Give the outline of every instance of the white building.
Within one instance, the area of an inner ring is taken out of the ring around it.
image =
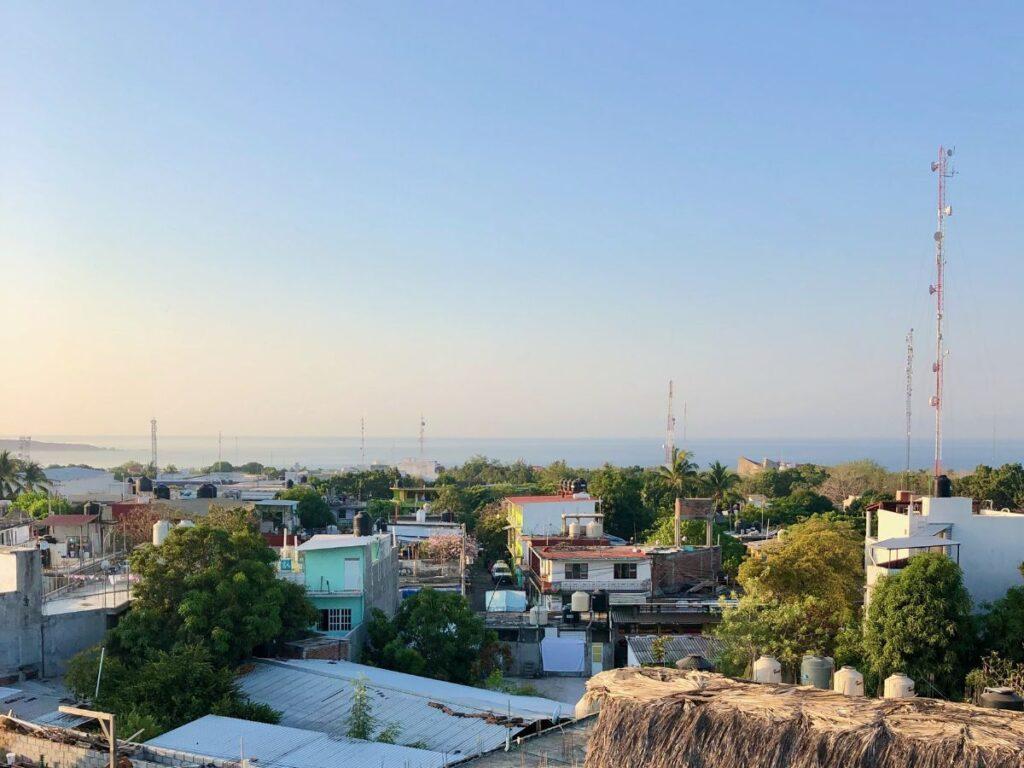
[[[575,546],[562,544],[553,546],[528,546],[527,563],[524,572],[536,603],[547,611],[558,611],[568,602],[572,593],[578,591],[592,593],[599,590],[608,593],[609,597],[623,593],[630,593],[644,600],[651,595],[652,581],[652,559],[645,551],[629,546]]]
[[[503,501],[503,508],[508,522],[509,550],[518,563],[523,563],[525,554],[524,537],[563,536],[569,534],[569,526],[574,523],[580,525],[580,536],[584,537],[588,524],[595,523],[601,528],[603,516],[598,510],[600,501],[584,493],[572,495],[543,495],[506,497]],[[597,538],[603,535],[603,528],[597,531]]]
[[[901,492],[896,501],[879,503],[868,510],[865,558],[867,573],[867,602],[879,577],[896,572],[905,567],[910,557],[923,552],[937,552],[945,554],[958,562],[963,572],[964,583],[976,607],[1003,597],[1008,588],[1024,584],[1019,568],[1024,559],[1024,515],[1003,510],[983,509],[967,497],[923,497],[912,499],[908,493]],[[872,512],[877,516],[877,523],[873,525]]]

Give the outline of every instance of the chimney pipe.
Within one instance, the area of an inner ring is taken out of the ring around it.
[[[676,497],[675,501],[674,518],[674,544],[677,549],[681,546],[681,528],[682,502],[681,498]]]

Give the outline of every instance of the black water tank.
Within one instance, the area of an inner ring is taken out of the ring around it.
[[[381,517],[376,520],[376,527],[378,532],[382,533],[386,533],[388,530],[388,522],[385,517]]]
[[[143,493],[152,492],[153,488],[153,483],[151,479],[145,476],[144,476],[139,479],[138,484],[138,492]]]
[[[89,515],[100,515],[103,508],[101,504],[97,502],[91,501],[84,505],[84,514]]]
[[[217,498],[217,487],[213,484],[209,483],[205,483],[200,485],[196,492],[196,497],[208,499]]]
[[[286,486],[289,490],[290,489],[294,487],[294,482],[291,478],[286,481]]]
[[[368,515],[361,511],[355,515],[353,522],[353,529],[356,536],[369,536],[372,532],[372,520]]]
[[[136,484],[134,478],[129,478],[126,478],[128,489],[130,494],[134,494],[136,491]]]
[[[979,705],[984,708],[1001,709],[1017,711],[1024,711],[1024,699],[1015,692],[1012,688],[1006,687],[987,687],[980,698]]]
[[[170,489],[167,485],[163,484],[159,484],[154,487],[153,491],[155,498],[159,499],[170,500]]]
[[[596,613],[606,613],[608,610],[608,594],[602,590],[596,590],[591,597],[591,610]]]
[[[454,522],[454,515],[451,511],[446,511],[441,513],[441,522]]]
[[[943,474],[936,477],[936,496],[942,498],[948,498],[952,496],[952,483],[948,476]]]

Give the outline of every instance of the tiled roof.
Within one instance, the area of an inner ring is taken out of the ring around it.
[[[98,515],[78,514],[70,514],[66,515],[52,515],[38,521],[33,524],[40,527],[61,526],[81,526],[94,522],[98,519]]]

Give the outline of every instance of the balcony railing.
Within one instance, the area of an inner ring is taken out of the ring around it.
[[[558,579],[560,580],[541,580],[542,587],[544,592],[564,591],[581,591],[590,592],[601,590],[608,592],[651,592],[651,579],[624,579],[600,580]]]
[[[310,585],[305,582],[305,574],[301,571],[278,571],[277,577],[282,580],[305,587],[308,594],[316,596],[359,596],[363,594],[363,588],[346,588],[333,585],[325,580],[322,584],[320,582]]]

